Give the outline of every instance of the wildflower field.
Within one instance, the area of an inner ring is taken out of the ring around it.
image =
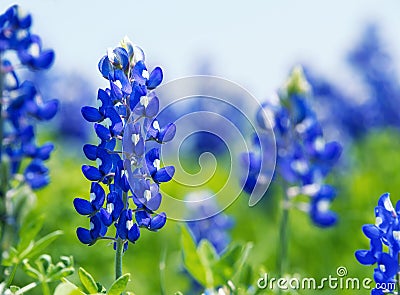
[[[400,60],[396,9],[400,8],[396,1],[387,1],[384,6],[372,2],[324,4],[316,2],[254,3],[247,7],[225,1],[185,4],[172,1],[165,3],[85,3],[44,0],[12,2],[0,2],[0,294],[27,294],[62,295],[89,294],[202,294],[206,295],[305,294],[400,294],[400,111]]]

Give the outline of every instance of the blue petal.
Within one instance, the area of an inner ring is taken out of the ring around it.
[[[135,65],[133,71],[133,76],[135,80],[136,81],[140,84],[145,85],[147,79],[143,77],[143,71],[147,71],[147,69],[145,65],[143,60],[139,60]]]
[[[112,166],[113,165],[112,161],[112,157],[105,149],[99,148],[97,152],[97,158],[101,160],[101,165],[100,163],[99,169],[104,176],[110,172],[111,172]]]
[[[160,141],[164,143],[167,142],[171,141],[174,137],[176,133],[176,128],[175,124],[171,123],[170,123],[162,129],[160,135],[159,134]]]
[[[37,115],[39,119],[44,120],[49,120],[53,118],[56,114],[58,110],[58,106],[59,104],[58,100],[54,99],[52,100],[50,100],[43,104],[38,110]]]
[[[84,153],[86,157],[90,160],[95,161],[97,157],[97,151],[98,147],[94,145],[89,144],[85,144],[83,148]]]
[[[120,47],[116,47],[113,51],[116,56],[116,63],[114,63],[122,68],[122,69],[126,69],[129,64],[129,59],[127,51],[124,48]]]
[[[325,159],[329,161],[334,162],[338,160],[342,152],[342,146],[337,142],[330,142],[325,145],[324,158]]]
[[[77,227],[76,233],[79,240],[84,244],[88,244],[88,245],[92,244],[94,240],[93,239],[91,235],[89,230],[85,229],[86,228],[79,227],[78,229]]]
[[[158,170],[154,166],[153,164],[156,159],[159,159],[159,150],[158,148],[154,148],[147,152],[145,157],[146,159],[147,168],[148,168],[150,175],[152,175]]]
[[[107,128],[100,124],[95,124],[94,128],[97,135],[101,140],[106,141],[110,140],[111,138],[111,134],[108,128]]]
[[[162,195],[160,193],[156,193],[155,195],[151,197],[151,199],[147,202],[146,206],[149,210],[154,211],[156,211],[160,206],[162,198]]]
[[[317,226],[324,227],[329,227],[334,225],[337,221],[337,217],[336,213],[332,212],[333,211],[318,212],[315,210],[311,216],[311,217],[313,221]]]
[[[157,114],[159,110],[159,100],[157,96],[151,96],[153,97],[149,97],[149,102],[147,106],[148,107],[145,107],[144,115],[149,118],[152,118],[157,115]]]
[[[116,225],[117,229],[117,233],[120,238],[122,239],[126,239],[127,237],[127,232],[126,223],[128,219],[127,218],[127,211],[125,208],[121,213],[120,217],[117,224]]]
[[[135,217],[136,221],[140,227],[146,227],[146,228],[150,226],[151,218],[151,217],[147,212],[143,211],[138,211],[135,213]]]
[[[99,112],[97,108],[92,107],[88,106],[84,106],[81,110],[82,116],[89,122],[99,122],[103,120],[104,119],[103,115]]]
[[[152,231],[156,231],[160,229],[165,225],[166,221],[166,215],[163,211],[163,213],[161,213],[152,218],[151,221],[149,229]]]
[[[379,228],[378,229],[375,225],[369,224],[367,224],[363,226],[362,229],[365,235],[370,239],[379,239],[381,234]]]
[[[156,172],[153,176],[154,181],[159,182],[167,182],[171,180],[175,172],[175,170],[174,166],[167,166],[156,171]]]
[[[129,241],[133,243],[135,243],[138,239],[140,236],[140,231],[138,226],[135,222],[129,231],[127,236]]]
[[[372,265],[376,263],[376,258],[372,255],[370,251],[366,250],[358,250],[355,252],[355,256],[356,258],[361,264],[366,265]]]
[[[82,167],[82,171],[84,175],[87,179],[92,181],[96,181],[100,180],[103,176],[101,172],[95,167],[87,165],[83,165]]]
[[[90,202],[84,199],[79,198],[75,198],[73,201],[74,206],[77,212],[82,215],[89,215],[93,213],[94,211],[92,206]]]
[[[105,226],[110,226],[112,224],[113,220],[112,215],[107,212],[104,208],[100,208],[100,218],[102,222]]]
[[[39,57],[33,59],[32,67],[35,69],[40,69],[38,70],[44,69],[48,69],[52,64],[55,58],[55,54],[53,50],[45,50],[40,53]]]
[[[161,68],[160,67],[156,67],[151,73],[147,82],[147,87],[150,91],[160,85],[163,79],[163,73]]]
[[[37,158],[41,159],[42,160],[48,160],[50,156],[50,155],[54,148],[54,145],[50,143],[47,143],[42,146],[43,147],[38,148],[37,153]]]
[[[119,115],[116,110],[112,107],[107,107],[106,110],[106,116],[111,120],[112,124],[111,123],[111,128],[113,135],[118,135],[122,132],[123,128],[123,123],[120,116]]]
[[[113,72],[113,67],[107,56],[103,56],[103,57],[99,62],[98,66],[99,70],[103,76],[104,78],[108,79],[108,78]]]
[[[95,198],[92,202],[93,207],[97,210],[98,210],[103,206],[105,199],[105,193],[103,188],[98,183],[94,182],[92,182],[91,187],[91,193],[93,193],[95,194]]]

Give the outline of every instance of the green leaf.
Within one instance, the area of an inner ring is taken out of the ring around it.
[[[54,295],[84,295],[86,294],[81,291],[80,291],[78,287],[72,283],[66,280],[65,281],[65,282],[59,284],[56,288],[54,292]]]
[[[80,266],[78,273],[79,273],[79,277],[82,283],[86,290],[90,293],[96,293],[98,292],[98,288],[96,282],[89,272],[88,272],[84,269],[81,267]]]
[[[183,226],[181,228],[182,232],[181,237],[181,244],[183,251],[183,259],[184,265],[186,269],[191,275],[195,279],[204,286],[206,286],[206,273],[203,265],[198,255],[195,243],[187,227]]]
[[[13,247],[9,248],[8,257],[4,258],[2,262],[2,265],[6,267],[9,267],[13,265],[21,263],[18,257],[18,251]]]
[[[60,230],[51,233],[45,236],[37,241],[33,243],[32,247],[29,247],[20,254],[19,257],[22,260],[26,258],[32,258],[38,255],[61,235],[64,233]]]
[[[36,269],[31,266],[27,258],[23,262],[23,269],[26,274],[31,277],[35,280],[39,280],[41,277],[42,276],[40,272]]]
[[[205,270],[206,280],[206,287],[208,288],[212,288],[217,285],[215,285],[213,271],[213,265],[218,261],[219,257],[215,249],[211,243],[208,240],[205,239],[201,240],[197,249],[198,256],[200,259],[202,265]]]
[[[128,273],[126,274],[125,274],[120,277],[115,281],[114,282],[107,293],[109,295],[120,295],[126,288],[130,278],[130,274]]]
[[[18,252],[21,252],[28,247],[30,243],[34,240],[41,229],[43,225],[44,220],[44,216],[37,217],[33,217],[31,213],[25,220],[20,230],[20,241],[18,244],[17,248]]]
[[[247,243],[245,246],[238,244],[233,244],[228,247],[221,257],[219,261],[215,264],[213,269],[214,273],[215,285],[221,285],[225,284],[229,280],[231,280],[235,276],[239,277],[246,261],[252,245],[251,243]]]

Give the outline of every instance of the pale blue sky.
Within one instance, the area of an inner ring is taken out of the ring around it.
[[[4,11],[11,4],[18,3],[34,15],[34,27],[33,31],[43,36],[45,45],[56,49],[57,57],[55,68],[71,70],[75,68],[94,81],[94,87],[105,86],[97,70],[98,59],[105,53],[107,47],[113,47],[126,35],[145,50],[148,63],[163,66],[166,81],[197,73],[199,60],[208,59],[212,62],[214,73],[218,75],[232,80],[244,86],[257,97],[261,99],[270,94],[280,85],[291,66],[297,61],[307,61],[319,70],[332,76],[342,72],[345,52],[358,40],[366,22],[375,20],[380,25],[390,49],[398,61],[400,60],[400,0],[377,1],[373,0],[335,1],[308,0],[302,1],[217,1],[213,0],[193,1],[105,1],[20,0],[22,1],[0,0],[0,10]],[[351,75],[344,77],[339,79],[351,79]]]

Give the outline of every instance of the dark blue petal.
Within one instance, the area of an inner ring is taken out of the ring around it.
[[[157,115],[157,114],[159,110],[159,100],[157,96],[151,96],[153,97],[149,97],[149,101],[147,106],[145,106],[145,108],[144,115],[149,118],[152,118]]]
[[[167,182],[171,180],[175,172],[175,170],[174,166],[167,166],[156,171],[154,175],[153,176],[154,181],[159,182]]]
[[[155,148],[154,148],[147,152],[145,157],[146,159],[147,168],[149,171],[150,175],[153,175],[157,170],[157,169],[154,165],[154,161],[157,159],[159,159],[159,149]]]
[[[162,195],[160,193],[156,193],[154,196],[153,195],[149,201],[147,201],[146,206],[149,210],[154,211],[158,210],[158,209],[160,206],[162,198]]]
[[[77,236],[81,243],[90,245],[91,244],[92,244],[94,240],[93,239],[91,235],[89,230],[85,229],[86,228],[79,227],[76,231]]]
[[[124,240],[125,239],[127,239],[127,232],[126,223],[128,220],[128,212],[125,208],[121,213],[120,217],[117,224],[116,225],[117,229],[117,233],[120,238]]]
[[[138,239],[140,236],[140,231],[138,226],[135,222],[132,227],[129,229],[127,237],[130,242],[135,243]]]
[[[147,82],[147,88],[151,90],[155,88],[160,85],[163,79],[163,73],[161,68],[160,67],[156,67],[151,73]]]
[[[160,229],[165,225],[166,221],[166,214],[163,212],[162,212],[151,219],[151,221],[149,229],[152,231],[156,231]]]
[[[103,120],[104,118],[97,108],[92,107],[88,106],[84,106],[81,110],[82,116],[89,122],[99,122]]]
[[[361,264],[366,265],[372,265],[376,263],[376,259],[370,251],[366,250],[358,250],[355,252],[355,256],[356,258]]]
[[[117,112],[113,107],[107,107],[106,110],[106,117],[110,119],[112,123],[111,128],[113,135],[118,135],[122,132],[123,128],[123,123],[120,116]]]
[[[48,160],[52,151],[53,151],[54,147],[55,146],[51,143],[47,143],[37,149],[37,158],[41,159],[42,160]]]
[[[74,206],[77,212],[82,215],[89,215],[93,213],[94,211],[92,206],[90,202],[84,199],[79,198],[75,198],[73,201]]]
[[[171,123],[170,123],[162,129],[159,136],[160,142],[164,142],[163,143],[171,141],[174,137],[176,133],[176,128],[175,124]]]
[[[86,157],[90,160],[95,161],[97,157],[97,153],[98,147],[94,145],[89,144],[85,144],[83,148],[84,153]]]
[[[101,165],[100,163],[99,169],[103,175],[105,175],[111,172],[112,167],[113,163],[112,160],[112,156],[104,149],[99,148],[97,152],[97,158],[101,160]]]
[[[113,67],[107,56],[103,56],[103,57],[100,61],[98,65],[99,70],[103,76],[104,78],[108,79],[108,78],[113,72]]]
[[[151,216],[145,211],[138,211],[135,213],[135,217],[137,224],[141,227],[146,227],[146,228],[150,226],[151,218]]]
[[[117,66],[121,67],[122,69],[126,69],[129,64],[129,59],[127,51],[124,48],[120,47],[116,47],[113,51],[114,55],[115,53],[115,58],[114,65]]]
[[[143,60],[139,60],[135,65],[133,71],[133,76],[135,80],[136,81],[140,84],[145,85],[147,80],[145,76],[144,78],[144,73],[147,72],[147,69],[145,65]]]
[[[381,235],[379,228],[378,229],[375,225],[369,224],[367,224],[363,226],[362,229],[365,235],[370,239],[379,239]]]
[[[58,110],[58,106],[59,104],[58,100],[54,99],[52,100],[50,100],[45,103],[38,109],[37,114],[38,118],[42,120],[49,120],[53,118],[56,114]]]
[[[42,161],[38,160],[33,160],[26,168],[24,172],[24,176],[25,180],[33,190],[39,189],[45,186],[49,183],[48,170],[44,165]]]
[[[44,69],[48,69],[52,64],[54,60],[55,56],[55,54],[53,50],[45,50],[40,53],[39,57],[33,59],[33,62],[31,66],[35,69],[40,69],[38,70]]]
[[[95,181],[99,181],[103,176],[101,172],[95,167],[87,165],[83,165],[82,167],[82,171],[84,175],[88,180]]]
[[[112,224],[113,220],[112,215],[105,210],[104,208],[100,208],[100,218],[102,222],[105,226],[110,226]]]
[[[330,142],[325,145],[325,149],[323,157],[327,160],[332,162],[336,162],[339,158],[342,152],[342,146],[337,142]]]
[[[109,129],[100,124],[96,124],[94,125],[95,131],[96,133],[99,138],[104,141],[107,141],[111,139],[111,134]]]
[[[98,183],[94,182],[92,182],[91,187],[91,193],[94,193],[95,197],[93,201],[92,202],[92,206],[96,209],[94,210],[98,210],[103,206],[105,199],[105,193],[103,188]]]

